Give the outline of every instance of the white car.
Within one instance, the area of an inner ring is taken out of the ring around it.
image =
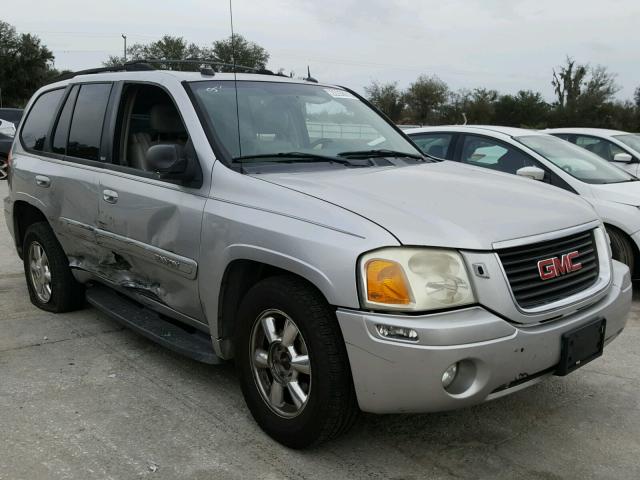
[[[640,272],[640,181],[634,176],[616,167],[590,152],[551,135],[531,130],[493,126],[443,126],[410,129],[405,131],[424,152],[430,156],[535,179],[580,195],[591,204],[604,221],[611,240],[613,256],[629,266],[632,272]],[[549,211],[551,217],[555,211]]]
[[[542,132],[550,134],[568,141],[586,149],[611,162],[636,176],[640,176],[640,134],[636,134],[622,131],[614,130],[591,128],[562,128],[558,129],[547,129]]]

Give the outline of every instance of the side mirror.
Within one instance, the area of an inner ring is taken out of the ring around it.
[[[174,144],[158,144],[150,147],[146,153],[146,164],[148,170],[158,173],[161,178],[176,179],[183,179],[188,169],[188,160],[182,146]]]
[[[619,153],[614,155],[613,161],[615,162],[626,163],[631,163],[633,160],[633,156],[627,153]]]
[[[543,181],[545,176],[545,171],[540,168],[532,166],[528,166],[520,168],[516,171],[516,175],[524,177],[533,179],[534,180]]]

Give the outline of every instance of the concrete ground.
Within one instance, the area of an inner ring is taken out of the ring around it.
[[[443,414],[382,416],[364,415],[350,434],[321,448],[303,452],[291,451],[271,441],[255,424],[244,404],[232,366],[206,366],[178,356],[117,325],[90,308],[64,316],[45,313],[30,305],[20,262],[12,246],[4,221],[0,219],[0,472],[0,480],[79,479],[246,479],[320,478],[337,479],[442,479],[465,478],[512,479],[640,479],[640,302],[636,302],[625,333],[608,348],[604,356],[566,378],[553,378],[522,392],[476,407]],[[0,199],[7,195],[6,182],[0,182]]]

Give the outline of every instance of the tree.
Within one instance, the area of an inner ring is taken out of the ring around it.
[[[193,43],[188,44],[183,37],[176,37],[168,35],[164,35],[161,39],[148,44],[144,44],[136,43],[127,49],[128,61],[150,59],[169,60],[183,60],[195,58],[211,58],[211,49],[202,48]],[[193,70],[196,66],[185,63],[186,64],[172,64],[174,65],[160,64],[156,65],[157,68],[164,68],[172,70]],[[106,66],[115,66],[123,64],[125,61],[123,57],[112,56],[103,64]]]
[[[552,85],[557,97],[557,105],[561,108],[574,108],[582,89],[582,87],[588,72],[588,65],[577,65],[574,59],[567,57],[565,66],[560,66],[558,73],[554,68],[553,73]]]
[[[0,21],[0,85],[3,107],[21,107],[25,105],[35,90],[59,74],[52,66],[53,56],[52,52],[43,45],[38,37],[28,34],[18,34],[13,26],[5,22]]]
[[[235,64],[257,69],[265,69],[267,65],[270,55],[264,48],[253,42],[249,41],[239,34],[236,34],[232,37],[230,36],[226,39],[213,42],[212,55],[221,62],[230,64],[234,63],[235,56]]]
[[[397,82],[382,84],[375,81],[365,89],[366,94],[369,101],[387,115],[392,121],[397,122],[401,119],[404,109],[403,93],[397,88]]]
[[[434,75],[432,76],[420,75],[416,81],[410,85],[405,94],[405,102],[411,114],[414,121],[423,124],[435,124],[439,123],[444,113],[444,108],[448,99],[450,91],[446,83]]]
[[[634,93],[634,99],[636,107],[640,108],[640,86],[638,87],[637,87]]]
[[[504,95],[500,96],[495,105],[495,122],[500,125],[528,128],[542,128],[546,127],[550,106],[543,98],[539,92],[534,92],[529,90],[525,91],[521,90],[515,95]]]

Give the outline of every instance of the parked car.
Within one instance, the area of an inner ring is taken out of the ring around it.
[[[15,143],[9,176],[10,194],[4,204],[7,222],[23,262],[31,301],[42,310],[61,312],[82,306],[84,297],[99,310],[159,343],[198,360],[214,364],[234,358],[244,397],[259,426],[281,443],[298,449],[335,437],[350,427],[360,410],[377,413],[442,411],[473,405],[518,391],[551,375],[565,375],[595,358],[624,328],[631,301],[629,268],[612,259],[602,222],[585,200],[545,184],[426,158],[404,134],[355,93],[344,88],[265,74],[225,74],[207,69],[199,72],[141,70],[79,75],[41,88],[29,103]]]
[[[588,150],[626,170],[630,173],[636,176],[640,176],[640,135],[622,131],[592,128],[562,128],[560,129],[550,129],[544,130],[544,132],[566,140]]]
[[[5,108],[0,108],[0,180],[6,180],[7,176],[8,162],[7,162],[10,149],[14,138],[15,132],[21,118],[23,110],[19,109]]]
[[[628,265],[633,273],[640,272],[640,181],[635,177],[605,161],[596,155],[550,135],[535,131],[507,127],[489,126],[448,126],[414,129],[406,132],[426,154],[492,170],[533,178],[581,196],[591,204],[602,218],[610,238],[614,258]]]

